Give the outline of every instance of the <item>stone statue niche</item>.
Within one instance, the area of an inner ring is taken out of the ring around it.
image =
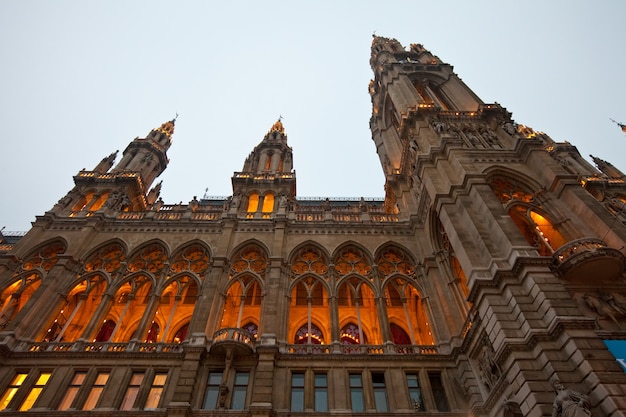
[[[596,319],[596,325],[598,329],[607,330],[624,330],[626,322],[626,296],[618,293],[606,293],[599,292],[595,293],[585,293],[577,297],[584,313],[588,316]]]

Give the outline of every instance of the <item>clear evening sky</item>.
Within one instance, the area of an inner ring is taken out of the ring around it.
[[[195,196],[232,194],[230,178],[280,115],[293,148],[298,196],[382,197],[384,179],[369,130],[371,107],[367,86],[372,75],[369,62],[372,33],[398,39],[404,46],[418,42],[455,68],[455,72],[487,103],[497,102],[513,113],[514,120],[550,135],[556,141],[571,141],[585,158],[591,153],[626,171],[626,136],[608,118],[626,123],[625,81],[626,1],[602,1],[280,1],[47,1],[1,0],[0,5],[0,116],[1,137],[0,226],[9,231],[28,230],[36,215],[42,215],[73,187],[72,177],[82,168],[91,169],[103,158],[179,114],[166,172],[156,181],[163,180],[162,196],[166,204],[186,203]]]

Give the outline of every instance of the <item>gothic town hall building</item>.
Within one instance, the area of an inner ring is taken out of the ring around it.
[[[231,197],[194,199],[187,204],[166,205],[154,180],[166,169],[175,122],[171,120],[130,143],[120,156],[115,153],[74,177],[75,186],[19,239],[3,244],[0,256],[0,414],[119,416],[393,416],[614,417],[626,415],[626,356],[618,350],[626,341],[626,176],[610,163],[593,156],[593,164],[583,159],[574,146],[515,122],[503,106],[483,102],[444,62],[417,43],[405,49],[397,40],[374,36],[370,61],[374,76],[369,86],[372,104],[371,132],[386,180],[384,199],[298,198],[292,153],[282,121],[276,121],[233,176]]]

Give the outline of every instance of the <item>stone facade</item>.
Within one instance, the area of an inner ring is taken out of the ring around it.
[[[175,119],[132,141],[116,165],[117,153],[104,158],[93,170],[78,172],[73,189],[35,222],[32,229],[0,254],[0,405],[5,416],[27,411],[32,415],[279,416],[444,414],[454,416],[623,416],[626,409],[626,373],[604,342],[626,340],[626,283],[624,278],[626,235],[626,191],[624,174],[608,162],[593,157],[595,166],[583,159],[572,144],[555,142],[547,135],[516,123],[501,105],[483,103],[445,64],[417,43],[406,49],[393,39],[373,37],[371,61],[372,134],[386,179],[384,199],[298,199],[292,153],[281,120],[275,123],[232,178],[233,194],[227,198],[193,198],[188,204],[168,205],[159,197],[160,184],[151,185],[167,166]]]

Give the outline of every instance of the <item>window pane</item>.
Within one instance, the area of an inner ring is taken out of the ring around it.
[[[449,407],[447,399],[443,385],[440,373],[429,373],[428,374],[431,387],[436,406],[438,411],[449,411]]]
[[[372,374],[372,381],[374,392],[374,397],[376,409],[379,412],[384,412],[388,411],[388,405],[387,400],[385,383],[384,374],[380,373]]]
[[[242,410],[245,408],[246,396],[248,386],[249,374],[248,372],[237,372],[235,378],[235,385],[233,391],[232,401],[231,405],[231,409],[238,410]]]
[[[26,378],[28,374],[24,373],[20,373],[15,376],[6,390],[0,400],[0,409],[5,409],[8,405]]]
[[[203,405],[203,409],[208,409],[213,410],[217,408],[217,403],[219,395],[219,387],[221,383],[223,374],[222,372],[211,372],[209,375],[208,382]]]
[[[406,377],[407,384],[411,405],[415,411],[425,411],[422,403],[421,390],[419,386],[419,380],[417,374],[407,374]]]
[[[328,401],[327,378],[327,374],[315,374],[315,389],[314,393],[315,397],[315,411],[328,411]]]
[[[304,411],[304,373],[292,373],[291,396],[291,411],[299,412]]]
[[[161,387],[154,387],[150,389],[148,397],[144,409],[155,409],[158,407],[163,390],[163,388]]]
[[[350,384],[351,406],[353,411],[357,412],[361,412],[365,410],[363,390],[362,387],[362,379],[361,375],[351,374],[349,377]]]
[[[109,374],[108,372],[101,372],[97,375],[96,379],[82,408],[84,410],[91,410],[96,408],[100,396],[103,391],[106,384],[108,380]]]
[[[43,388],[48,381],[52,373],[42,373],[38,378],[28,394],[26,398],[20,407],[18,411],[23,411],[31,409],[35,402],[37,400],[43,389]]]
[[[129,410],[133,407],[135,400],[136,400],[139,389],[138,387],[129,387],[126,392],[123,402],[120,408],[122,410]]]
[[[79,388],[80,387],[70,386],[66,392],[65,396],[60,404],[58,408],[58,410],[65,410],[69,409],[77,395]]]

